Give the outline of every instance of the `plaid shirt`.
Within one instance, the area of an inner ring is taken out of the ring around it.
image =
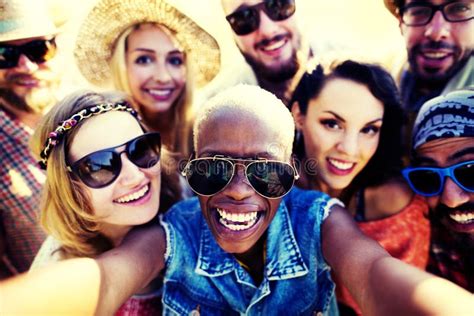
[[[438,223],[432,223],[432,237],[430,249],[430,256],[427,270],[434,274],[449,280],[469,291],[474,293],[474,260],[473,249],[471,249],[465,244],[461,244],[453,238],[446,229]]]
[[[0,276],[7,276],[28,270],[33,259],[45,238],[45,234],[38,224],[38,214],[40,202],[40,194],[45,178],[44,174],[31,154],[28,146],[28,142],[31,135],[30,129],[17,120],[12,119],[0,106],[0,238],[0,243],[4,248],[4,254],[0,261]]]

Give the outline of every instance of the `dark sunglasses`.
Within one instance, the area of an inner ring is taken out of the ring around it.
[[[22,45],[14,46],[16,45],[0,45],[0,69],[6,69],[16,67],[18,64],[19,59],[21,55],[25,55],[31,61],[38,64],[45,62],[49,60],[55,56],[56,52],[56,47],[55,38],[48,40],[35,40]]]
[[[113,147],[94,152],[80,159],[68,166],[68,170],[76,175],[83,183],[92,188],[102,188],[107,186],[114,182],[119,175],[122,167],[121,154],[125,153],[130,161],[140,168],[150,168],[157,164],[160,159],[161,143],[161,138],[159,133],[146,133],[131,140],[123,144]],[[125,145],[125,149],[117,153],[116,149]]]
[[[405,168],[402,172],[405,178],[414,192],[420,195],[428,197],[438,195],[442,192],[444,186],[445,178],[449,177],[462,189],[468,192],[474,192],[474,160],[471,160],[443,168],[425,167],[411,167]]]
[[[402,22],[408,26],[421,26],[426,25],[430,22],[437,11],[441,11],[445,20],[449,22],[463,22],[474,18],[474,12],[473,3],[469,0],[465,1],[458,1],[450,2],[439,5],[434,5],[430,3],[411,3],[403,7],[401,11]]]
[[[293,15],[296,8],[294,0],[265,0],[264,2],[251,6],[245,6],[238,9],[232,13],[226,16],[226,18],[234,32],[238,35],[246,35],[251,33],[258,29],[260,22],[260,15],[259,13],[262,9],[270,19],[274,21],[281,21],[286,19]]]
[[[226,158],[222,156],[209,157],[193,159],[189,161],[182,172],[182,175],[186,177],[188,183],[192,190],[199,195],[207,196],[211,196],[220,192],[231,182],[236,172],[236,165],[242,165],[245,169],[245,174],[249,183],[256,192],[265,198],[274,199],[282,197],[290,191],[299,175],[294,167],[288,163],[279,161],[268,160],[264,159],[260,160],[242,159]]]

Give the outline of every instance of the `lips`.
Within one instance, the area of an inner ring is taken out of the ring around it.
[[[280,55],[283,50],[284,46],[288,43],[289,39],[289,35],[278,35],[270,39],[265,39],[258,43],[257,48],[259,50],[265,54],[265,55],[276,56]]]
[[[474,212],[453,212],[449,214],[449,217],[454,221],[460,224],[469,224],[474,223]]]
[[[130,194],[125,195],[115,200],[114,201],[114,202],[122,204],[132,203],[140,200],[144,197],[146,196],[150,189],[149,184],[147,184],[138,190]]]
[[[219,215],[219,223],[225,227],[233,231],[241,231],[246,230],[254,226],[258,219],[258,212],[253,212],[239,213],[231,212],[220,208],[216,208],[217,212]]]
[[[336,175],[340,175],[341,176],[349,174],[353,171],[356,165],[356,163],[338,159],[332,158],[327,158],[328,167],[329,171]]]
[[[146,92],[154,99],[158,101],[166,101],[170,99],[174,90],[173,88],[160,88],[158,89],[145,89]]]

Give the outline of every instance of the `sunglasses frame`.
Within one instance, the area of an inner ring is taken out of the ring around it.
[[[474,19],[474,16],[465,19],[459,20],[453,20],[449,18],[445,12],[446,7],[454,4],[465,3],[462,1],[455,1],[437,5],[429,4],[411,3],[401,8],[400,13],[401,18],[403,23],[408,26],[423,26],[429,24],[432,20],[437,11],[441,11],[443,17],[446,21],[451,23],[464,22],[469,20]],[[431,8],[431,14],[429,18],[425,23],[406,23],[404,17],[405,12],[409,9],[416,7]]]
[[[3,67],[0,62],[0,69],[9,69],[17,67],[21,55],[25,55],[30,61],[37,64],[41,64],[52,59],[56,54],[57,49],[57,45],[54,37],[50,39],[40,39],[31,41],[21,45],[0,45],[0,51],[2,48],[11,49],[15,51],[15,60],[11,61],[4,59],[2,60],[8,65]],[[38,44],[42,42],[45,48],[45,53],[40,57],[36,56],[29,51],[36,45],[40,45]]]
[[[145,133],[127,141],[125,143],[115,146],[95,151],[79,159],[71,164],[67,163],[67,170],[73,174],[79,179],[88,187],[97,189],[106,187],[112,184],[119,176],[122,170],[121,154],[126,153],[127,157],[137,168],[146,169],[153,167],[161,160],[161,138],[160,133],[156,132],[151,132],[149,133]],[[88,181],[83,179],[79,170],[80,166],[78,165],[83,161],[87,159],[92,155],[104,152],[112,152],[112,156],[117,155],[119,158],[119,165],[118,172],[113,174],[113,176],[110,180],[105,183],[97,185],[91,185]],[[157,142],[159,146],[158,159],[152,164],[147,167],[142,167],[138,165],[130,158],[129,154],[130,145],[135,142],[143,138],[151,138],[157,138]],[[125,148],[121,151],[116,151],[116,149],[125,145]]]
[[[455,169],[470,164],[474,165],[474,160],[469,160],[463,162],[452,165],[448,167],[440,168],[442,167],[408,167],[402,170],[402,173],[404,177],[413,191],[418,194],[426,197],[430,197],[438,195],[442,192],[445,182],[445,178],[448,177],[462,189],[468,192],[474,192],[474,190],[469,189],[460,183],[454,174]],[[409,176],[411,172],[416,171],[424,171],[424,170],[433,172],[437,174],[440,178],[440,184],[439,188],[437,192],[428,194],[420,191],[414,186]]]
[[[264,0],[264,1],[254,5],[242,7],[234,11],[230,14],[226,16],[226,19],[230,25],[233,32],[237,35],[242,36],[250,34],[254,32],[259,28],[260,24],[260,17],[259,13],[263,10],[268,17],[273,21],[283,21],[293,16],[296,10],[296,5],[294,0],[290,0],[293,6],[293,12],[289,15],[282,19],[274,19],[268,8],[268,3],[272,0]],[[254,23],[250,23],[253,21],[245,21],[249,24],[253,25],[249,32],[237,32],[234,27],[232,21],[237,18],[234,16],[246,10],[250,10],[254,12],[255,19]]]
[[[220,155],[216,155],[212,157],[205,157],[190,159],[189,160],[184,168],[181,172],[181,175],[185,177],[188,184],[192,191],[201,196],[205,196],[207,197],[215,195],[225,190],[232,181],[236,173],[236,166],[240,165],[244,167],[244,172],[247,182],[252,188],[256,193],[265,198],[270,199],[279,199],[283,197],[288,194],[296,181],[300,177],[298,172],[296,168],[292,164],[285,162],[276,160],[264,159],[249,159],[231,158],[224,156]],[[280,196],[276,197],[270,197],[266,196],[261,193],[252,185],[247,172],[249,166],[258,163],[263,163],[274,162],[287,165],[293,170],[294,174],[293,181],[291,186],[289,190],[284,194]],[[223,160],[231,163],[232,167],[232,174],[229,180],[222,189],[212,194],[202,194],[198,192],[190,185],[188,176],[188,172],[190,168],[191,163],[198,161],[204,161],[207,160]]]

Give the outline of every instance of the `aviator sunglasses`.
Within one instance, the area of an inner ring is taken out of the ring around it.
[[[131,162],[140,168],[150,168],[157,164],[160,159],[161,143],[160,133],[146,133],[131,140],[123,144],[91,153],[87,155],[68,166],[68,170],[76,175],[83,183],[92,188],[102,188],[107,186],[114,182],[119,175],[122,167],[121,155],[125,153]],[[115,149],[125,146],[124,150],[119,152]]]
[[[428,197],[439,195],[442,191],[444,186],[445,178],[449,177],[462,189],[468,192],[474,192],[474,160],[467,161],[443,168],[425,167],[410,167],[406,168],[402,171],[403,175],[414,192],[420,195]]]
[[[253,6],[242,6],[232,13],[226,16],[226,18],[234,32],[238,35],[246,35],[251,33],[258,29],[260,22],[260,15],[259,13],[262,9],[270,19],[274,21],[281,21],[286,19],[293,15],[295,11],[295,0],[266,0]]]
[[[51,59],[55,56],[56,51],[56,47],[55,38],[48,40],[35,40],[22,45],[4,45],[0,44],[0,69],[4,69],[13,68],[17,66],[21,55],[25,55],[31,61],[38,64],[45,62]]]
[[[199,195],[206,196],[211,196],[223,191],[232,180],[236,172],[236,165],[242,165],[245,169],[245,176],[252,188],[260,195],[266,198],[273,199],[280,198],[287,194],[293,186],[295,181],[299,176],[295,168],[290,164],[285,162],[263,159],[259,160],[247,159],[239,159],[229,158],[222,156],[209,157],[193,159],[189,161],[182,172],[182,175],[186,177],[188,183],[192,190]]]

